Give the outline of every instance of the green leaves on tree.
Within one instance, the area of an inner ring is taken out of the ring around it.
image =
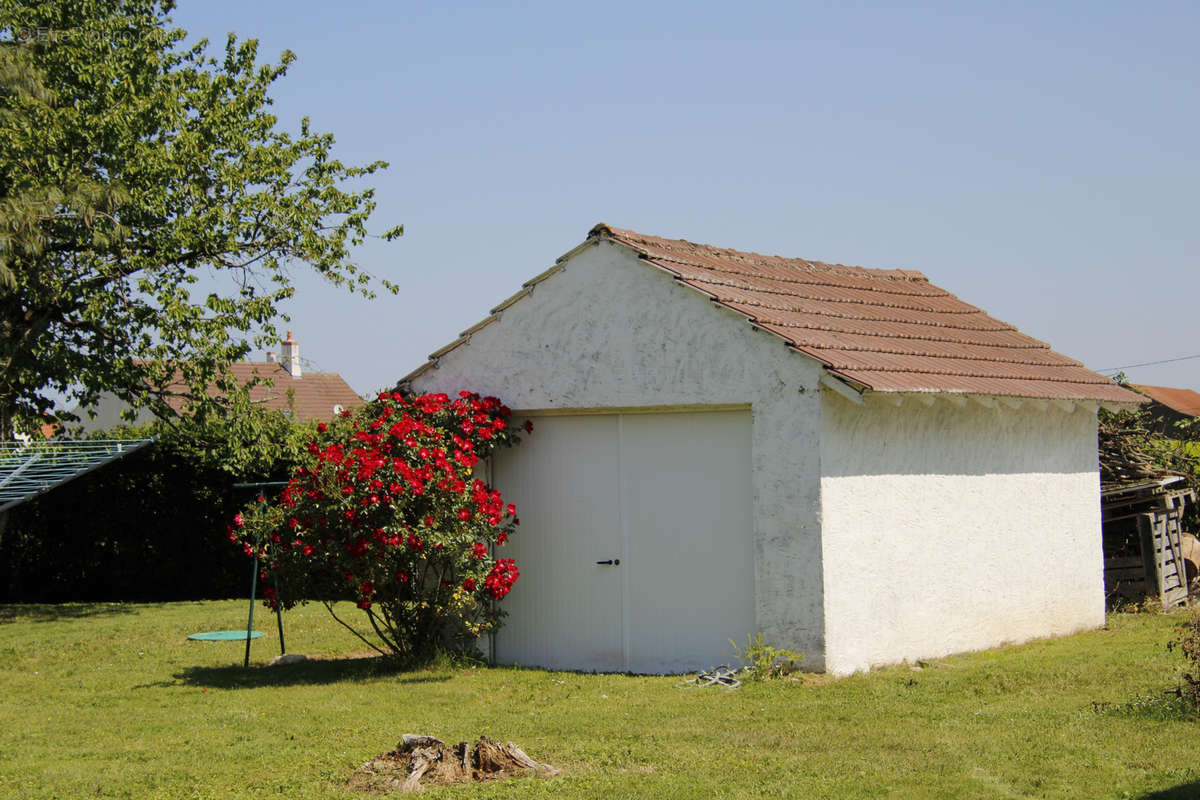
[[[312,130],[306,119],[294,134],[279,129],[268,92],[294,58],[286,51],[277,65],[259,64],[256,41],[229,37],[221,52],[211,56],[207,43],[185,44],[185,32],[171,27],[169,2],[100,0],[0,1],[0,429],[32,428],[54,407],[54,393],[86,406],[106,392],[165,417],[223,407],[227,395],[207,391],[232,362],[278,338],[273,324],[294,288],[289,268],[302,263],[341,288],[371,297],[375,285],[394,292],[395,285],[370,275],[354,263],[350,253],[369,235],[367,224],[375,205],[373,190],[346,188],[386,166],[382,161],[352,167],[332,157],[333,136]],[[393,227],[383,238],[395,238],[403,229]]]

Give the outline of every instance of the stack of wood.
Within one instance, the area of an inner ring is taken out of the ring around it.
[[[1153,458],[1145,449],[1150,433],[1136,418],[1127,414],[1103,415],[1099,427],[1099,455],[1101,482],[1105,487],[1131,484],[1179,474],[1156,465]]]

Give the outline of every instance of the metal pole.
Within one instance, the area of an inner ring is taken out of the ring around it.
[[[282,605],[281,598],[281,583],[276,576],[275,585],[275,607],[280,646],[280,655],[286,654],[281,612]],[[272,554],[274,554],[274,549],[272,546]]]
[[[259,567],[259,562],[256,554],[252,579],[252,586],[249,618],[247,631],[246,650],[244,667],[249,667],[250,637],[252,631],[253,617],[253,608],[255,599],[256,583]],[[272,482],[256,482],[234,483],[231,488],[238,489],[260,489],[272,487],[286,486],[289,482],[283,481],[276,481]],[[281,611],[279,603],[279,588],[277,580],[276,591],[276,612],[281,650],[281,655],[286,653],[284,639]],[[268,542],[268,547],[272,546]]]
[[[251,636],[253,627],[253,621],[257,578],[259,570],[259,562],[256,554],[253,565],[252,582],[248,622],[246,634],[246,644],[245,651],[244,668],[248,668],[250,655]]]
[[[281,654],[282,655],[286,654],[281,614],[281,608],[278,604],[276,608],[277,622],[280,642]],[[277,603],[278,601],[278,594],[277,596]]]

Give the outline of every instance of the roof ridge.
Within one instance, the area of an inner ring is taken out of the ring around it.
[[[277,367],[280,371],[290,375],[290,373],[282,362],[262,361],[240,361],[230,363],[230,367],[241,365],[244,366],[252,366],[256,367],[261,366]],[[305,370],[302,377],[318,375],[339,375],[341,373],[320,371],[311,371]]]
[[[1187,387],[1175,387],[1144,384],[1130,384],[1130,385],[1140,389],[1164,390],[1174,392],[1186,392],[1194,394],[1200,394],[1198,391]]]
[[[650,257],[640,245],[674,245],[698,249],[721,256],[747,260],[757,259],[775,262],[783,266],[807,267],[815,271],[835,272],[840,271],[865,277],[884,278],[901,281],[929,282],[927,276],[916,270],[870,268],[861,266],[839,264],[740,250],[693,242],[683,239],[671,239],[644,234],[632,230],[619,228],[603,223],[599,223],[590,230],[587,239],[606,238],[614,239],[643,252]]]
[[[954,294],[931,283],[927,279],[922,281],[910,281],[938,290],[931,293],[906,292],[882,287],[872,287],[848,286],[844,283],[834,281],[804,280],[797,277],[785,276],[771,276],[772,280],[803,285],[813,285],[864,291],[872,291],[909,297],[950,297],[958,299]],[[699,269],[734,275],[746,275],[750,273],[724,268],[685,259],[679,256],[657,255],[642,253],[640,257],[658,264],[662,261],[687,265]],[[879,276],[874,274],[838,273],[831,269],[827,270],[814,269],[802,272],[809,275],[841,274],[845,277],[858,278],[866,280],[875,280],[883,278],[900,286],[904,285],[903,281],[897,280],[887,275]],[[870,269],[858,267],[844,267],[844,265],[832,265],[849,269]],[[704,280],[699,277],[691,280]],[[811,264],[815,262],[805,262]]]

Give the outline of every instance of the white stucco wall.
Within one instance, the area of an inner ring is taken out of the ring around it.
[[[821,546],[818,526],[820,370],[814,361],[789,350],[782,342],[749,326],[741,316],[714,306],[708,299],[610,242],[584,247],[563,263],[565,269],[534,285],[531,294],[505,309],[498,320],[477,330],[466,343],[441,356],[438,366],[413,380],[414,390],[455,392],[463,388],[497,396],[523,412],[748,404],[752,411],[755,577],[756,625],[769,643],[805,652],[807,668],[823,668],[825,613],[822,604]]]
[[[1015,409],[1002,402],[991,408],[972,401],[960,407],[940,398],[930,405],[912,397],[896,407],[886,396],[872,396],[861,406],[826,391],[823,398],[821,505],[826,627],[826,667],[835,674],[844,674],[881,664],[938,656],[1101,626],[1105,623],[1095,409],[1083,407],[1070,411],[1029,400]]]
[[[76,406],[70,410],[80,417],[80,421],[66,426],[68,430],[87,434],[108,430],[119,425],[143,425],[156,419],[150,409],[142,408],[138,409],[132,421],[124,419],[121,414],[132,407],[111,393],[103,391],[95,405],[87,408]],[[96,414],[93,419],[88,412]]]

